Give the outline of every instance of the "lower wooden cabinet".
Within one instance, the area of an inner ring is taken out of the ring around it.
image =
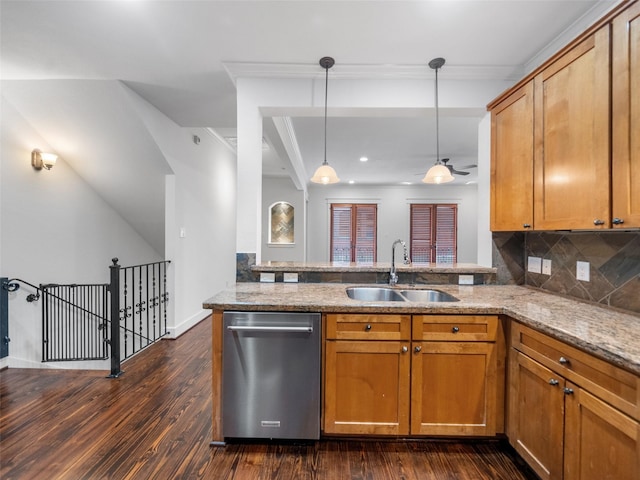
[[[402,349],[403,344],[406,350],[408,342],[388,341],[329,341],[326,346],[325,407],[325,433],[340,434],[405,435],[409,433],[409,382],[410,354]]]
[[[504,360],[499,360],[500,353],[505,357],[503,338],[496,347],[498,316],[434,315],[387,315],[331,314],[326,316],[323,427],[324,434],[375,435],[495,435],[503,424],[499,417],[503,412]]]
[[[422,435],[474,435],[491,436],[496,434],[496,370],[497,364],[495,356],[496,349],[494,343],[478,342],[413,342],[411,382],[411,433]]]
[[[509,363],[509,417],[507,430],[510,441],[516,450],[543,480],[637,480],[640,469],[640,426],[638,410],[640,406],[640,380],[637,376],[519,324],[512,323],[512,346]]]

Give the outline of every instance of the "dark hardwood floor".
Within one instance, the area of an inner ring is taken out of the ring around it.
[[[326,440],[304,444],[280,443],[235,443],[222,447],[210,447],[212,409],[210,395],[211,357],[211,323],[209,318],[175,341],[162,341],[123,364],[125,374],[117,379],[105,379],[105,372],[52,370],[6,369],[0,372],[0,476],[3,480],[18,479],[183,479],[196,478],[219,479],[332,479],[370,480],[385,479],[527,480],[537,478],[520,464],[508,446],[498,441],[475,442],[386,440],[382,441],[358,441]]]

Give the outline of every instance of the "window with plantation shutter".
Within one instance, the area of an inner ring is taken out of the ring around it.
[[[371,263],[376,261],[377,212],[377,204],[331,204],[330,261],[343,262]]]
[[[457,263],[457,204],[410,204],[410,256],[413,263]]]

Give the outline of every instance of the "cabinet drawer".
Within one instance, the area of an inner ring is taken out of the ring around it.
[[[422,341],[496,341],[498,322],[498,316],[470,315],[413,315],[413,340]]]
[[[372,314],[328,314],[326,317],[326,336],[328,340],[409,340],[411,337],[410,333],[411,325],[410,315],[398,315],[392,314],[388,315]]]
[[[634,418],[640,421],[640,377],[613,365],[608,362],[523,325],[513,321],[511,339],[512,347],[536,360],[558,374],[582,387],[608,403]]]

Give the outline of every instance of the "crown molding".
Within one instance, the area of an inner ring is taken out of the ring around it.
[[[287,64],[265,63],[223,62],[224,68],[234,84],[238,78],[293,79],[316,79],[324,76],[324,70],[318,64]],[[426,65],[336,65],[331,69],[330,74],[333,79],[365,79],[370,80],[393,79],[433,79],[433,70]],[[515,68],[511,66],[470,66],[448,65],[440,73],[441,78],[457,80],[508,81],[518,81],[524,74],[524,66]]]

